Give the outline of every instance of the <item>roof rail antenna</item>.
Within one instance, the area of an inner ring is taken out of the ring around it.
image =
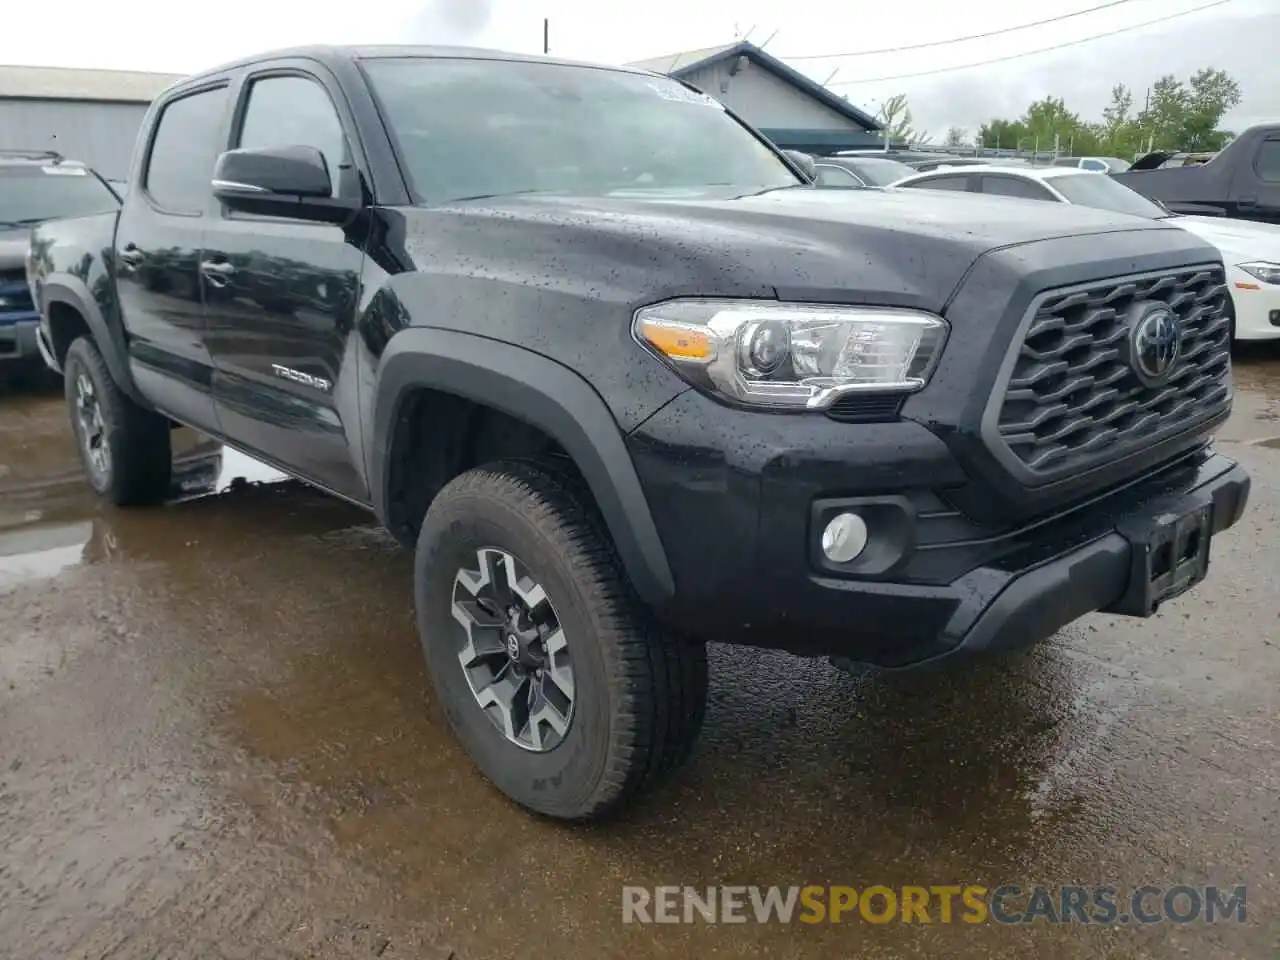
[[[53,151],[19,150],[0,149],[0,157],[8,158],[36,160],[47,159],[52,160],[56,163],[65,159],[60,153]]]

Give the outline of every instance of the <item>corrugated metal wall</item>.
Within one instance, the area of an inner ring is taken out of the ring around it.
[[[104,177],[126,179],[136,137],[147,108],[147,104],[101,103],[85,101],[32,100],[0,99],[0,149],[55,150],[68,158],[82,161],[92,166]]]

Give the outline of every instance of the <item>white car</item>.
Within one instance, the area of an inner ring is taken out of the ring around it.
[[[1176,215],[1104,174],[1070,167],[1027,168],[987,165],[913,175],[896,182],[891,188],[933,189],[972,192],[987,195],[1083,205],[1151,219],[1167,219],[1218,248],[1225,263],[1233,311],[1232,322],[1233,338],[1241,340],[1280,339],[1280,226],[1236,219]]]

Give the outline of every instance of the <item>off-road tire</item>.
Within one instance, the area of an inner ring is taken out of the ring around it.
[[[634,595],[589,494],[574,472],[547,459],[502,461],[474,469],[452,480],[433,501],[422,524],[416,548],[415,593],[419,634],[438,700],[459,740],[481,771],[515,802],[535,812],[562,820],[593,820],[611,814],[689,757],[706,711],[708,675],[705,645],[673,634],[658,623]],[[575,711],[561,742],[548,752],[532,753],[509,740],[479,706],[457,658],[462,631],[452,613],[455,576],[485,547],[507,551],[526,566],[555,606],[574,667]]]
[[[171,427],[167,419],[140,406],[123,393],[113,379],[96,344],[89,337],[80,337],[71,344],[64,362],[64,388],[77,449],[90,484],[98,495],[117,506],[139,506],[159,502],[168,493],[172,472]],[[78,413],[78,379],[83,375],[91,383],[107,441],[106,467],[101,469],[92,462],[85,439],[85,428]]]

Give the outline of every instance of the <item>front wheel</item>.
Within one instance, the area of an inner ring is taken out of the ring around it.
[[[508,461],[472,470],[453,480],[433,501],[419,533],[415,565],[416,599],[420,637],[437,696],[464,748],[483,773],[514,801],[536,812],[566,820],[589,820],[612,812],[688,756],[705,715],[708,678],[705,646],[663,630],[633,595],[587,495],[573,475],[548,462]]]
[[[141,505],[161,500],[167,491],[172,477],[170,423],[158,414],[142,408],[121,391],[113,379],[99,350],[91,339],[82,336],[70,346],[64,364],[64,389],[70,411],[72,428],[84,469],[91,485],[98,494],[117,506]]]

